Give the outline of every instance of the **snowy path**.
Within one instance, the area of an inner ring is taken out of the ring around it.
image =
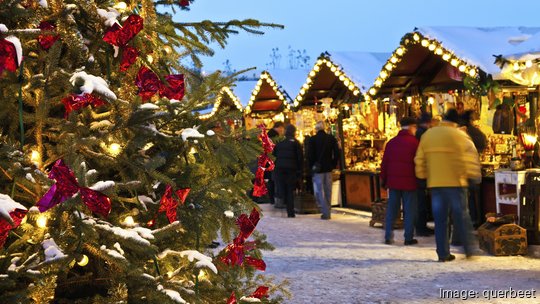
[[[471,260],[466,260],[457,247],[451,247],[451,252],[457,256],[455,261],[444,263],[437,262],[434,237],[418,237],[419,244],[414,246],[403,246],[403,230],[398,230],[395,235],[396,245],[382,245],[383,229],[370,227],[368,214],[356,215],[333,213],[330,221],[321,220],[319,214],[307,215],[299,215],[295,218],[287,218],[284,210],[274,209],[272,205],[262,204],[263,216],[257,228],[268,236],[268,241],[275,246],[277,250],[264,252],[264,259],[267,265],[267,274],[275,276],[278,280],[288,279],[293,298],[287,302],[296,304],[319,303],[345,304],[364,303],[525,303],[540,303],[540,259],[530,256],[496,257],[483,253]],[[475,298],[464,301],[459,298],[449,299],[441,299],[441,289],[453,290],[456,294],[470,292]],[[498,297],[497,292],[512,291],[528,291],[532,298],[510,298],[510,293]]]

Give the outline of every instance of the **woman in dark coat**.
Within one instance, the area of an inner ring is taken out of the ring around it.
[[[287,125],[285,132],[285,139],[277,144],[272,152],[276,158],[274,172],[274,176],[278,191],[281,195],[287,208],[288,217],[295,217],[294,206],[294,189],[296,188],[297,182],[302,178],[303,162],[303,153],[300,143],[295,138],[296,128],[292,125]]]

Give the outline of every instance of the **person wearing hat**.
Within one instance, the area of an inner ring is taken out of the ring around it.
[[[418,188],[417,193],[418,197],[417,210],[417,215],[415,228],[416,236],[430,236],[434,234],[434,230],[428,227],[427,224],[430,213],[431,215],[430,201],[429,194],[426,185],[426,179],[418,179]],[[432,121],[432,117],[431,113],[426,112],[422,112],[418,121],[418,125],[415,136],[419,142],[422,135],[431,127]]]
[[[415,166],[414,159],[419,142],[415,136],[417,125],[416,119],[411,117],[405,117],[400,120],[401,129],[398,134],[387,143],[385,149],[381,166],[380,178],[383,187],[389,189],[389,194],[387,205],[385,220],[385,244],[393,244],[393,225],[400,211],[401,204],[403,201],[404,223],[404,245],[413,245],[419,242],[413,238],[414,234],[415,218],[417,214],[417,181],[415,173]]]
[[[467,189],[470,182],[475,182],[481,179],[480,164],[478,154],[470,137],[464,132],[458,129],[459,115],[455,109],[450,109],[445,114],[441,122],[424,133],[421,139],[414,159],[416,176],[421,179],[427,179],[427,188],[431,190],[432,208],[435,226],[436,251],[439,262],[446,262],[454,260],[455,256],[450,253],[448,233],[448,221],[451,213],[454,226],[463,244],[465,255],[470,258],[473,254],[473,238],[471,221],[467,211]]]

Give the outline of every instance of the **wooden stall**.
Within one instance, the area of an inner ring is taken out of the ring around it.
[[[344,206],[362,209],[369,209],[372,201],[381,197],[380,187],[378,182],[377,161],[380,151],[384,145],[385,137],[378,125],[378,109],[365,107],[362,91],[372,84],[380,68],[389,55],[384,53],[350,52],[324,52],[318,59],[294,101],[296,122],[301,138],[314,135],[314,126],[317,121],[322,120],[327,122],[330,127],[330,131],[338,140],[341,150],[340,172],[336,174],[336,190],[341,189],[340,196],[333,202],[338,205],[340,200]]]
[[[403,36],[400,44],[382,67],[373,85],[368,91],[368,98],[374,102],[384,103],[384,108],[390,118],[390,125],[404,116],[419,116],[421,112],[426,112],[439,119],[444,112],[450,108],[467,110],[471,109],[479,114],[478,126],[488,137],[487,147],[480,156],[484,173],[481,213],[477,217],[477,222],[483,222],[483,214],[487,211],[497,210],[495,203],[495,194],[494,173],[501,167],[509,167],[512,155],[522,155],[523,149],[520,139],[516,136],[535,111],[537,99],[536,89],[518,83],[503,73],[494,55],[510,52],[525,39],[526,35],[539,32],[539,29],[511,27],[492,28],[448,27],[427,27],[417,29]],[[494,118],[497,111],[505,111],[505,128],[495,127]],[[507,212],[518,213],[515,207]]]

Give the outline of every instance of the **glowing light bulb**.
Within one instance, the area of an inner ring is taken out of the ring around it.
[[[120,154],[121,150],[121,146],[119,144],[115,143],[114,143],[109,146],[109,152],[112,156],[116,156]]]
[[[476,75],[476,70],[475,69],[471,69],[469,72],[469,74],[471,77],[475,77]]]
[[[89,261],[89,258],[85,255],[83,255],[81,259],[77,263],[78,265],[83,267],[87,265]]]
[[[515,62],[513,66],[513,69],[516,71],[520,69],[519,63],[517,62]]]
[[[354,90],[353,93],[354,96],[358,96],[360,92],[359,90]]]
[[[525,66],[528,68],[532,66],[533,64],[531,60],[527,60],[525,63]]]
[[[428,99],[428,104],[433,105],[434,103],[434,99],[431,95]]]
[[[450,54],[446,53],[442,56],[443,60],[448,61],[450,58],[451,57]]]
[[[377,78],[375,82],[375,84],[378,88],[379,87],[382,85],[382,79],[378,78]]]
[[[421,42],[421,44],[423,47],[427,47],[429,45],[429,41],[425,39],[424,38]]]
[[[314,77],[316,74],[316,72],[312,70],[309,74],[310,77]]]
[[[393,65],[391,63],[387,63],[385,66],[385,69],[389,71],[391,71],[393,69]]]
[[[345,79],[343,82],[345,86],[348,86],[350,82],[349,79]]]
[[[454,59],[451,60],[451,65],[455,67],[458,65],[458,60],[454,58]]]
[[[420,36],[416,33],[413,35],[413,39],[416,41],[419,41],[420,40]]]
[[[409,96],[407,98],[407,103],[410,104],[412,103],[412,98],[413,97]]]
[[[41,159],[40,153],[38,151],[34,150],[33,149],[30,156],[30,160],[34,163],[40,163]]]
[[[147,60],[149,63],[153,63],[154,58],[152,57],[154,56],[148,55],[147,56]]]
[[[436,49],[436,45],[434,44],[430,44],[428,48],[430,51],[434,51]]]
[[[396,52],[397,55],[402,56],[404,53],[404,49],[400,47],[400,48],[397,49]]]
[[[170,54],[172,52],[172,48],[171,47],[167,45],[167,46],[164,47],[164,51],[168,54]]]
[[[36,225],[40,228],[45,228],[47,225],[47,217],[45,215],[41,214],[40,214],[36,220]]]
[[[320,66],[318,65],[317,65],[312,69],[315,71],[319,71],[320,70]]]
[[[377,93],[376,89],[372,88],[369,90],[369,92],[371,95],[375,95]]]
[[[135,224],[135,222],[132,216],[127,216],[124,220],[124,224],[128,226],[134,226]]]
[[[348,89],[352,91],[353,91],[355,87],[354,84],[350,83],[352,84],[349,84]]]
[[[442,55],[443,53],[443,52],[442,48],[438,48],[435,50],[435,54],[438,55]]]
[[[397,64],[398,58],[394,56],[393,55],[390,59],[391,62],[395,64],[396,62]]]
[[[465,65],[460,65],[459,68],[460,73],[461,72],[465,72],[466,68]]]
[[[117,3],[113,6],[116,10],[117,10],[121,12],[126,10],[127,8],[127,4],[124,2],[119,2]]]
[[[307,90],[309,87],[309,85],[308,84],[304,84],[302,87]]]
[[[380,77],[383,79],[387,78],[388,74],[387,72],[383,70],[383,71],[380,72]]]
[[[208,276],[207,275],[205,271],[203,270],[201,270],[198,275],[198,279],[201,280],[206,280]]]

